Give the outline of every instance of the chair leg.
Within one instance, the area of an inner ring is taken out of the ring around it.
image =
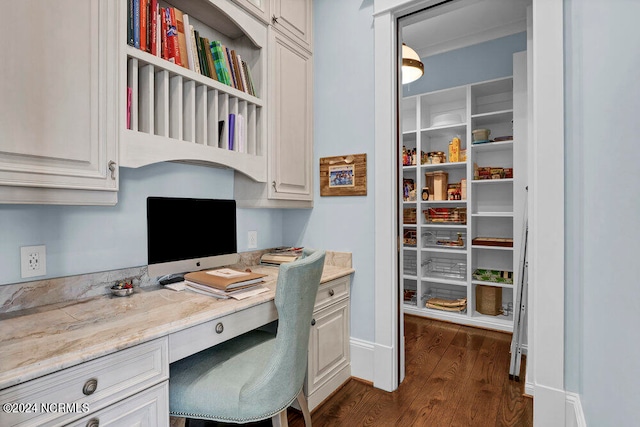
[[[288,427],[287,412],[285,408],[284,410],[275,415],[271,418],[273,427]]]
[[[308,408],[308,404],[305,396],[303,390],[301,390],[298,395],[297,398],[298,403],[301,410],[302,411],[305,423],[305,427],[312,427],[312,425],[311,416]]]

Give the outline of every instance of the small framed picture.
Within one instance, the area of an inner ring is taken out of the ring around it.
[[[329,188],[342,187],[353,187],[355,184],[354,177],[354,173],[355,165],[347,165],[343,166],[329,166]]]
[[[367,194],[366,175],[366,154],[352,154],[346,155],[320,158],[320,196],[358,196]]]

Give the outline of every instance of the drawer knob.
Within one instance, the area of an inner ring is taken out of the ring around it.
[[[87,395],[87,396],[92,394],[96,391],[98,383],[97,379],[96,378],[92,378],[92,379],[87,380],[82,389],[83,394]]]
[[[99,419],[95,418],[92,418],[87,422],[86,427],[99,427]]]
[[[329,296],[334,296],[335,293],[333,289],[330,289],[329,292]]]
[[[224,330],[224,327],[222,323],[220,322],[218,323],[217,323],[215,327],[215,331],[217,334],[221,334]]]
[[[316,321],[314,317],[311,322],[311,324],[313,327],[316,323]]]

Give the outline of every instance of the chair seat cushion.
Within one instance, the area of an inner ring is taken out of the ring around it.
[[[243,386],[261,374],[272,355],[275,336],[265,331],[255,330],[173,363],[170,367],[169,396],[170,413],[177,416],[231,422],[242,422],[265,419],[273,415],[272,408],[264,408],[258,404],[239,409],[240,396]]]

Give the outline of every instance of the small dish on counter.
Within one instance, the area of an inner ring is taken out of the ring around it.
[[[134,289],[132,283],[129,281],[125,281],[114,285],[110,289],[112,293],[113,294],[117,296],[127,296],[132,294]]]

